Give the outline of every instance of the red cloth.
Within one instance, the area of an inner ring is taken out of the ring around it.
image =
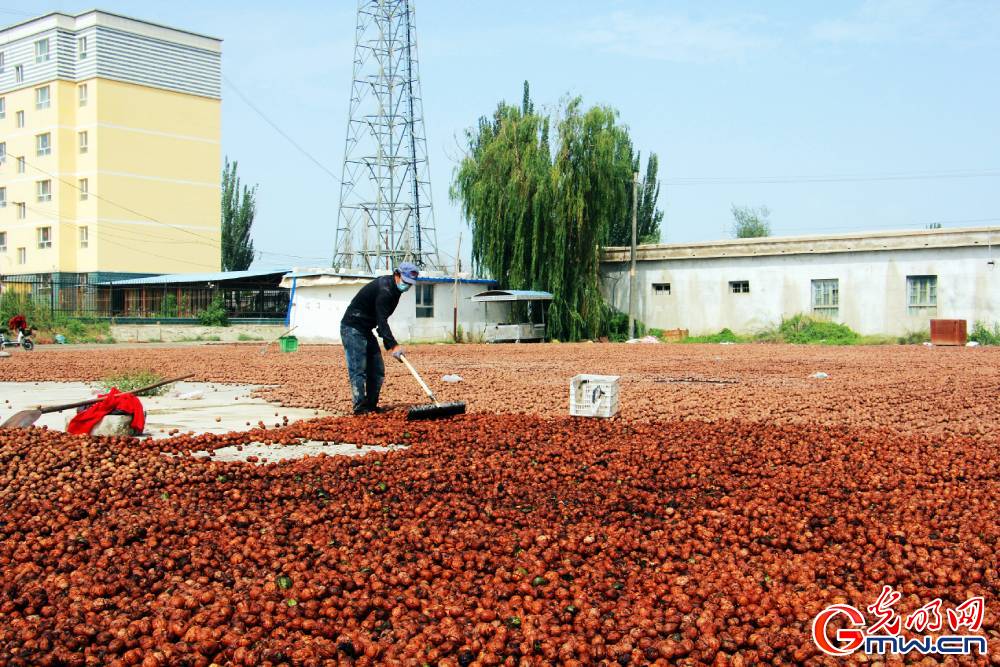
[[[15,333],[27,329],[27,323],[26,319],[23,315],[19,314],[12,317],[8,322],[8,326],[9,330]]]
[[[88,434],[106,416],[117,410],[133,415],[131,425],[134,430],[141,433],[145,425],[145,417],[142,405],[138,398],[132,394],[119,392],[116,388],[112,388],[109,393],[101,396],[102,400],[76,415],[70,422],[66,431],[72,434]]]

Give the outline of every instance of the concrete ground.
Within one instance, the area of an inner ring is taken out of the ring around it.
[[[173,431],[183,433],[225,433],[233,431],[245,431],[263,421],[269,428],[328,413],[312,409],[285,407],[251,396],[259,386],[195,382],[180,382],[171,385],[163,396],[139,397],[148,412],[145,433],[155,438],[167,437]],[[41,405],[53,405],[75,402],[95,397],[100,390],[96,384],[77,382],[0,382],[0,421],[20,410]],[[35,425],[64,431],[68,421],[76,412],[71,411],[43,414]],[[202,397],[185,400],[179,396],[193,393]]]

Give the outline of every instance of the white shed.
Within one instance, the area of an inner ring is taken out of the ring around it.
[[[395,312],[388,320],[394,334],[400,342],[448,342],[453,340],[453,332],[457,324],[465,340],[479,341],[484,339],[487,326],[485,303],[472,303],[471,297],[496,284],[494,280],[430,274],[422,274],[414,288],[403,294]],[[340,322],[350,302],[358,291],[376,276],[341,272],[334,269],[297,269],[284,277],[282,287],[290,288],[289,327],[295,327],[294,335],[306,343],[340,343]],[[457,323],[454,317],[457,291]]]

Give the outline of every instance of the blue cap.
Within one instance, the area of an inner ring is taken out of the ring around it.
[[[408,262],[403,262],[396,269],[404,282],[411,285],[415,284],[419,273],[418,267],[412,263]]]

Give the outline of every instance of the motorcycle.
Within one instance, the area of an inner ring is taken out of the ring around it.
[[[30,351],[34,349],[35,344],[31,338],[32,334],[31,329],[23,332],[20,338],[8,338],[4,332],[0,332],[0,351],[2,351],[9,347],[20,347],[26,351]]]

